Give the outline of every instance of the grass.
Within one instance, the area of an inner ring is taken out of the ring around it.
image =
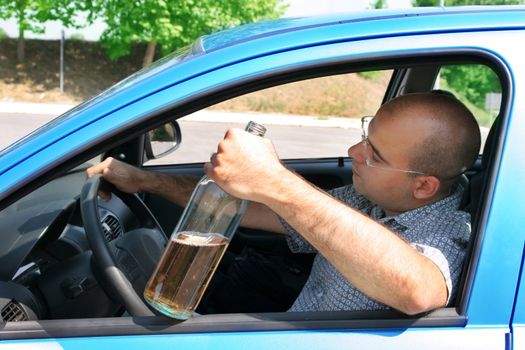
[[[269,113],[279,113],[297,115],[313,115],[320,119],[327,119],[331,116],[346,117],[353,118],[375,113],[381,102],[392,71],[384,71],[365,77],[360,74],[349,74],[325,77],[291,83],[270,88],[243,95],[216,105],[211,108],[216,109],[244,112],[251,111]]]
[[[5,101],[56,103],[78,103],[93,96],[141,68],[142,58],[144,47],[138,46],[134,48],[133,55],[114,61],[109,61],[102,47],[97,43],[74,40],[67,40],[65,45],[64,60],[64,93],[60,93],[60,42],[55,40],[26,40],[25,62],[18,62],[16,53],[17,43],[16,39],[5,38],[0,40],[0,100]]]

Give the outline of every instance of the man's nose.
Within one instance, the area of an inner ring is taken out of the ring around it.
[[[361,141],[360,143],[355,144],[349,148],[347,152],[349,157],[353,159],[353,161],[355,161],[359,163],[364,163],[365,159],[364,148]]]

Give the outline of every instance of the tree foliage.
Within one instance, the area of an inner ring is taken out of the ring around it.
[[[25,56],[25,33],[29,31],[35,33],[44,33],[45,30],[44,23],[48,21],[59,21],[66,27],[74,27],[78,28],[77,14],[81,11],[91,7],[88,4],[89,0],[0,0],[0,18],[4,19],[13,18],[16,20],[18,28],[18,46],[17,53],[19,61],[23,61]]]
[[[387,4],[387,0],[375,0],[371,2],[370,5],[372,9],[383,9],[388,7]]]
[[[107,30],[102,34],[101,40],[107,49],[109,56],[115,58],[128,54],[132,43],[137,42],[149,43],[150,56],[158,43],[164,54],[192,42],[201,35],[210,33],[221,29],[262,19],[278,17],[284,9],[280,4],[280,0],[230,0],[226,1],[204,0],[139,0],[135,1],[123,0],[101,0],[98,4],[101,9],[100,15],[108,26]],[[145,59],[145,64],[152,60]]]
[[[501,88],[498,77],[493,70],[486,66],[477,64],[470,65],[457,65],[445,67],[441,70],[441,78],[445,80],[448,86],[462,95],[477,107],[481,109],[485,109],[485,102],[486,94],[491,93],[501,92]]]

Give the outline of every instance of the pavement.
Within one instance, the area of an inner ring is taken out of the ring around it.
[[[19,114],[35,114],[55,116],[62,114],[70,109],[74,107],[74,105],[66,104],[29,103],[23,102],[0,102],[0,113]]]
[[[247,114],[253,120],[262,124],[271,125],[300,126],[331,127],[342,128],[346,129],[353,128],[360,128],[360,120],[356,118],[324,117],[292,115],[273,113],[237,112],[218,111],[208,109],[199,111],[185,117],[187,121],[238,123],[245,124],[247,119]],[[21,114],[38,115],[59,116],[75,106],[70,104],[27,103],[25,102],[0,102],[0,113],[11,114]]]

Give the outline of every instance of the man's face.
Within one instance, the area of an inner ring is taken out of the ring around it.
[[[348,149],[348,154],[353,160],[353,182],[356,190],[372,202],[381,206],[390,215],[402,212],[412,208],[414,200],[412,190],[413,176],[405,172],[388,170],[389,168],[404,169],[409,169],[409,156],[420,136],[417,129],[408,125],[402,116],[393,118],[392,112],[388,115],[380,110],[369,126],[367,151],[363,142],[356,144]],[[371,167],[366,164],[366,153],[371,158],[378,167]]]

